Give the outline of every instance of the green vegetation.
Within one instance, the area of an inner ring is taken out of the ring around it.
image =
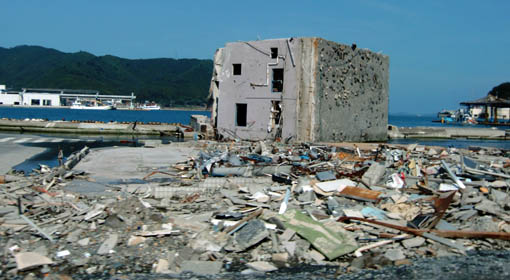
[[[211,60],[162,58],[158,59],[137,59],[131,60],[108,55],[99,57],[86,52],[66,53],[51,49],[35,46],[20,46],[12,48],[0,48],[0,83],[14,89],[27,88],[46,88],[89,89],[98,90],[103,94],[113,94],[128,95],[134,92],[139,102],[148,101],[154,101],[164,106],[200,106],[206,104],[213,64]]]
[[[510,99],[510,82],[505,82],[493,88],[488,94],[498,98],[505,99]]]

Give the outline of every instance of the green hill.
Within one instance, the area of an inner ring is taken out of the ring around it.
[[[52,49],[36,46],[20,46],[12,48],[0,48],[0,83],[14,89],[27,88],[46,88],[89,89],[98,90],[103,94],[113,94],[128,95],[134,92],[139,102],[146,100],[155,101],[165,106],[202,105],[206,103],[213,65],[212,60],[158,58],[160,59],[125,59],[109,55],[103,56],[96,56],[86,52],[65,53]]]
[[[505,82],[493,88],[488,94],[498,98],[510,100],[510,82]]]

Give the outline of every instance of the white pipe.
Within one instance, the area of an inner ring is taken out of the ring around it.
[[[276,61],[277,62],[272,63],[268,63],[266,69],[266,83],[264,84],[258,84],[250,83],[251,86],[267,87],[269,84],[269,80],[270,80],[269,76],[270,74],[269,72],[270,66],[277,66],[279,63],[279,58],[285,59],[285,57],[283,56],[277,56]]]

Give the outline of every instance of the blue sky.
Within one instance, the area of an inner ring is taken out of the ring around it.
[[[126,58],[206,58],[211,59],[216,49],[231,41],[292,37],[315,36],[346,44],[356,43],[360,47],[390,55],[390,114],[403,112],[415,114],[434,113],[442,109],[454,109],[459,107],[459,102],[483,97],[493,87],[510,79],[510,1],[456,1],[424,0],[418,1],[378,1],[374,0],[342,1],[326,0],[304,1],[298,0],[262,1],[171,1],[91,0],[87,1],[51,0],[0,0],[0,47],[11,47],[22,45],[38,45],[66,52],[86,51],[98,55],[109,54]]]

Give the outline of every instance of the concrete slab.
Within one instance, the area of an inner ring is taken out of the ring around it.
[[[168,167],[173,164],[187,159],[192,156],[196,155],[197,151],[193,148],[170,144],[163,147],[150,148],[136,147],[117,147],[94,150],[89,153],[74,169],[84,171],[90,174],[92,178],[98,181],[106,180],[104,181],[126,178],[143,178],[151,172],[159,169]]]

